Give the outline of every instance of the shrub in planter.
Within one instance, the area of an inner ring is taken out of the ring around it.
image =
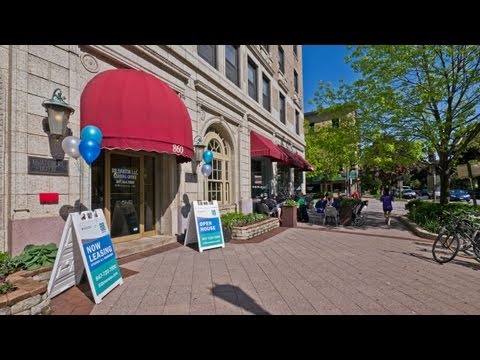
[[[264,220],[268,217],[265,215],[256,213],[250,214],[232,213],[222,214],[221,217],[222,226],[224,237],[225,242],[231,241],[232,227],[240,227],[250,225]]]
[[[352,214],[354,206],[355,206],[361,203],[361,199],[358,198],[344,197],[339,200],[339,218],[340,224],[345,225],[347,226],[352,224]]]
[[[41,267],[53,266],[54,264],[58,249],[54,243],[51,243],[47,245],[26,245],[22,253],[13,259],[16,263],[17,267],[21,268],[25,270],[33,270],[37,269]]]

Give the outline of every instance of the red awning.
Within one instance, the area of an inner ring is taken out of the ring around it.
[[[288,158],[283,152],[279,150],[277,146],[273,144],[273,142],[265,137],[264,137],[251,130],[250,135],[251,157],[268,157],[275,161],[281,161],[283,162],[288,160]]]
[[[312,165],[310,164],[300,155],[291,151],[283,146],[279,145],[278,147],[283,151],[288,158],[286,162],[287,164],[292,166],[303,171],[312,171],[314,170]]]
[[[154,76],[141,71],[128,69],[117,69],[103,72],[94,77],[86,86],[81,97],[81,128],[88,125],[97,126],[103,134],[102,148],[111,149],[129,149],[137,151],[141,150],[172,154],[177,156],[177,162],[186,162],[191,161],[193,154],[193,146],[191,120],[188,112],[184,104],[177,94],[165,83]]]
[[[303,171],[314,171],[314,169],[312,165],[307,161],[299,154],[298,153],[294,153],[295,156],[302,162],[303,166]]]

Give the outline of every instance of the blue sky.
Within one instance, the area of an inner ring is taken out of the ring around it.
[[[351,69],[349,65],[345,64],[344,58],[347,53],[347,49],[346,45],[303,45],[303,76],[304,98],[304,112],[315,110],[313,105],[308,104],[309,100],[313,99],[313,94],[318,88],[318,83],[321,79],[325,82],[330,81],[335,86],[339,85],[339,80],[342,79],[349,84],[358,77]]]

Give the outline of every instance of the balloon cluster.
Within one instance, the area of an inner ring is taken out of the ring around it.
[[[211,164],[213,159],[213,155],[212,151],[208,150],[207,150],[203,152],[203,159],[205,163],[205,164],[202,165],[201,171],[204,176],[209,177],[212,172],[212,168]]]
[[[103,136],[101,130],[95,126],[89,125],[82,129],[81,134],[81,139],[77,138],[79,137],[71,136],[65,137],[62,143],[62,148],[64,152],[73,158],[76,159],[81,155],[88,165],[92,165],[90,164],[97,159],[100,154],[101,150],[101,146],[100,146]]]

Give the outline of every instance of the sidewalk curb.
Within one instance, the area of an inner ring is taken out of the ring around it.
[[[427,231],[422,229],[414,223],[409,220],[406,216],[399,216],[398,218],[403,225],[404,225],[412,232],[416,235],[420,237],[432,240],[436,239],[438,235]]]

